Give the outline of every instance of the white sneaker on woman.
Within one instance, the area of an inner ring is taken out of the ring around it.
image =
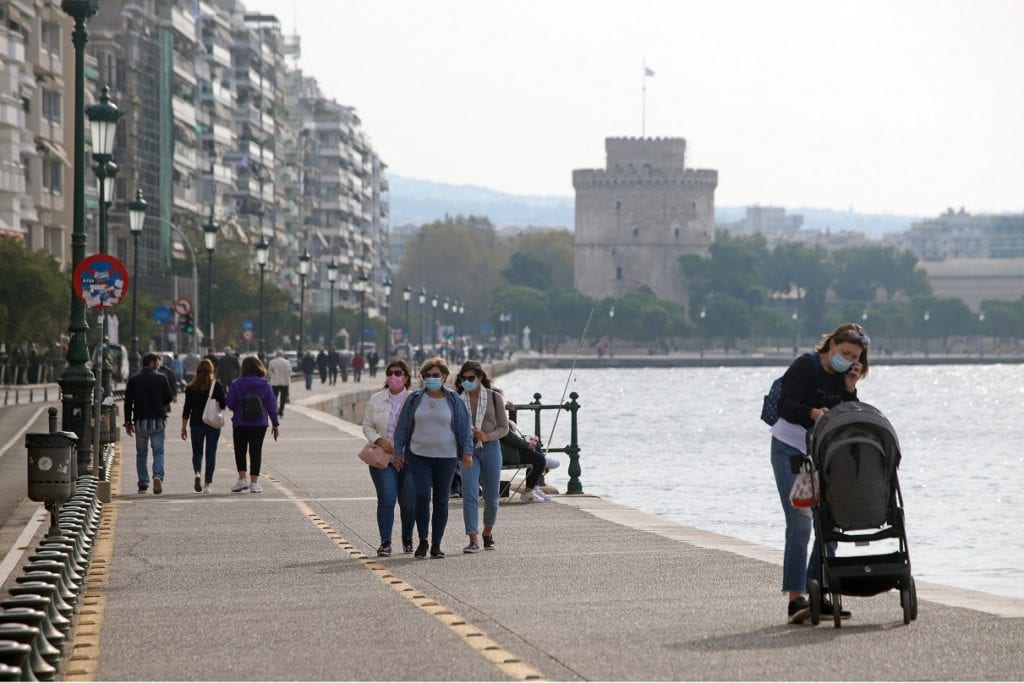
[[[262,493],[263,491],[262,486],[256,483],[252,483],[249,487],[250,493]]]
[[[521,494],[521,501],[528,503],[543,502],[547,502],[547,499],[542,497],[538,495],[535,489],[531,489]]]
[[[538,486],[535,486],[533,489],[534,494],[541,498],[545,502],[549,501],[552,498]]]
[[[240,492],[248,489],[250,484],[248,480],[243,478],[239,478],[236,482],[231,488],[231,492]]]

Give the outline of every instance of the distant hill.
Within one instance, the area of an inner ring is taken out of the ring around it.
[[[410,178],[389,174],[390,196],[390,222],[392,226],[417,225],[443,219],[445,215],[471,214],[487,216],[497,228],[532,226],[574,228],[574,197],[514,195],[475,185],[458,185]],[[908,229],[911,223],[923,217],[882,214],[866,214],[849,211],[800,207],[787,209],[787,213],[804,215],[804,229],[862,232],[873,238]],[[720,223],[734,222],[744,218],[746,207],[716,207],[716,221]]]

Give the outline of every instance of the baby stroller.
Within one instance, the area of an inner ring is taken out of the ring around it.
[[[901,456],[897,437],[888,419],[873,406],[860,402],[847,402],[836,406],[819,419],[807,436],[812,476],[816,490],[815,529],[822,565],[822,584],[812,578],[809,585],[812,624],[820,623],[822,593],[831,594],[835,627],[841,627],[841,595],[871,596],[893,589],[899,589],[904,625],[917,618],[917,598],[908,549],[901,493],[897,477],[897,470]],[[827,544],[852,543],[861,547],[887,539],[896,539],[897,551],[889,553],[828,557]]]

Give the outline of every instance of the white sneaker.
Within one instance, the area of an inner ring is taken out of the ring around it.
[[[540,498],[545,502],[549,501],[552,498],[538,486],[535,486],[533,490],[534,494]]]
[[[231,488],[231,492],[239,492],[243,491],[248,488],[249,488],[250,484],[248,480],[243,478],[239,478],[236,482]]]
[[[262,493],[263,489],[260,485],[256,483],[252,483],[249,487],[250,493]]]
[[[546,499],[542,498],[538,496],[535,490],[532,489],[520,495],[522,502],[533,503],[546,502]]]
[[[556,459],[546,455],[546,465],[547,469],[555,469],[560,466],[560,462]]]
[[[204,484],[202,491],[204,493],[210,493],[210,485],[208,484]]]

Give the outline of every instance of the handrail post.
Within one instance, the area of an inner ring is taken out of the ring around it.
[[[541,393],[534,393],[533,396],[534,399],[531,404],[538,406],[538,408],[533,409],[535,423],[534,430],[534,434],[540,439],[542,439],[541,418],[541,410],[539,407],[541,405]]]
[[[565,405],[566,409],[570,411],[571,426],[569,446],[565,449],[569,457],[568,473],[570,478],[567,487],[566,493],[577,495],[583,493],[582,486],[579,478],[581,473],[579,461],[578,429],[577,414],[579,407],[577,392],[570,392],[570,402]]]

